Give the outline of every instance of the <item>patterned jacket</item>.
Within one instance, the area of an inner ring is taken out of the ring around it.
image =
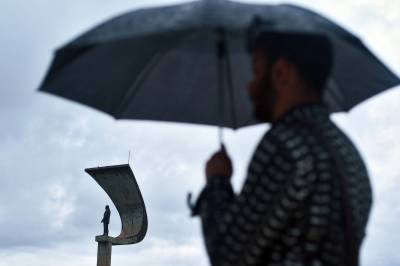
[[[348,239],[345,233],[344,214],[342,200],[341,177],[333,158],[332,151],[336,153],[336,158],[340,158],[346,174],[344,178],[350,207],[354,233],[357,240],[357,253],[363,240],[372,202],[371,188],[366,168],[357,150],[345,134],[330,120],[327,108],[321,105],[308,105],[295,108],[287,113],[272,125],[271,129],[264,135],[256,149],[249,166],[247,178],[239,195],[234,194],[229,179],[225,177],[212,177],[203,190],[194,209],[193,215],[200,215],[206,247],[212,266],[273,265],[289,265],[293,266],[320,265],[345,266],[345,245]],[[325,147],[328,142],[332,148]]]

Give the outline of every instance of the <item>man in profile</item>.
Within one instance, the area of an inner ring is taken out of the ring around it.
[[[110,220],[110,213],[111,215],[110,209],[108,205],[105,206],[105,211],[103,217],[101,221],[102,224],[103,222],[103,234],[104,236],[108,236],[109,230],[108,231],[108,227]]]
[[[231,161],[224,147],[209,158],[205,168],[207,183],[192,214],[200,216],[207,250],[211,264],[215,266],[232,265],[295,265],[299,266],[318,265],[353,266],[358,265],[359,250],[363,239],[372,202],[371,189],[367,170],[359,153],[347,136],[330,120],[328,108],[322,103],[323,90],[333,64],[333,54],[330,41],[325,37],[315,35],[259,32],[250,38],[249,48],[252,55],[253,77],[248,87],[248,92],[252,102],[255,117],[262,122],[271,123],[271,127],[258,144],[250,163],[246,180],[240,193],[235,196],[230,183],[233,170]]]

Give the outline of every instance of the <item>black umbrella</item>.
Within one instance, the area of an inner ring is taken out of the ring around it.
[[[358,38],[331,21],[307,9],[291,5],[255,5],[219,0],[205,0],[170,6],[137,10],[121,15],[98,26],[57,50],[54,60],[40,90],[82,103],[105,112],[118,119],[140,119],[169,121],[216,125],[223,127],[238,128],[256,123],[252,115],[251,106],[245,89],[250,78],[250,58],[245,46],[246,32],[256,16],[264,21],[264,30],[288,33],[322,34],[331,40],[334,52],[334,63],[324,99],[333,112],[347,111],[360,102],[374,95],[400,83],[399,79],[378,60],[363,44]]]

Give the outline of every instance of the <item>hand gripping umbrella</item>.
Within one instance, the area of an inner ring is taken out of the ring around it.
[[[399,79],[378,60],[363,44],[358,38],[331,21],[311,11],[292,5],[253,5],[222,0],[205,0],[170,6],[137,10],[116,17],[90,30],[56,51],[55,57],[40,90],[82,103],[107,113],[118,119],[137,119],[170,121],[214,125],[221,127],[238,128],[256,123],[252,115],[250,102],[244,89],[250,79],[250,58],[246,48],[246,33],[255,16],[264,21],[264,30],[287,33],[321,34],[329,38],[333,46],[334,56],[333,70],[329,79],[324,99],[332,112],[347,111],[360,102],[374,95],[400,83]]]

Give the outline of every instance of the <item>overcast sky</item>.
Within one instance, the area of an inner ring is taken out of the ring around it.
[[[62,1],[42,0],[2,0],[0,4],[0,31],[1,35],[0,66],[0,148],[0,266],[95,265],[97,248],[94,236],[103,232],[100,222],[105,204],[111,203],[107,196],[83,169],[92,166],[127,163],[128,151],[132,152],[131,164],[145,200],[149,219],[149,229],[145,240],[140,244],[113,247],[113,265],[147,265],[151,266],[180,265],[208,265],[201,238],[199,220],[190,218],[185,203],[186,192],[190,190],[197,194],[204,184],[203,167],[205,160],[218,146],[216,129],[211,127],[135,121],[116,121],[103,113],[36,91],[50,63],[54,49],[101,21],[134,8],[170,3],[172,1],[138,0],[133,1],[75,0]],[[334,119],[356,143],[367,162],[374,188],[374,206],[362,252],[363,265],[372,266],[382,265],[389,266],[400,265],[400,255],[398,251],[400,230],[397,225],[400,218],[400,163],[400,149],[399,88],[395,88],[360,105],[347,114],[334,115]],[[400,0],[335,0],[288,1],[312,8],[328,16],[358,35],[395,73],[400,74]],[[243,129],[236,132],[226,131],[226,144],[235,164],[234,189],[239,191],[252,150],[268,126],[257,126]],[[116,211],[112,206],[111,235],[119,234],[120,226]]]

